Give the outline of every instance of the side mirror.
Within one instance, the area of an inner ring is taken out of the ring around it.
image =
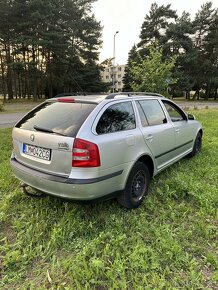
[[[188,120],[195,120],[195,116],[191,114],[188,114]]]

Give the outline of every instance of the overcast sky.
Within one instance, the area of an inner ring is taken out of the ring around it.
[[[118,30],[119,32],[116,36],[116,64],[124,64],[127,62],[128,54],[133,45],[138,43],[142,24],[147,13],[148,15],[152,3],[156,2],[159,6],[165,4],[163,5],[171,4],[172,9],[177,10],[178,15],[180,16],[184,10],[190,13],[193,18],[195,13],[199,10],[202,4],[208,2],[205,0],[137,0],[97,0],[93,6],[93,11],[97,20],[100,21],[103,28],[102,36],[103,46],[100,52],[100,61],[113,57],[113,43],[114,35]],[[214,8],[218,8],[218,0],[213,0],[212,3]]]

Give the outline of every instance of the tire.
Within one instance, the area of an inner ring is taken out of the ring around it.
[[[133,167],[131,170],[127,180],[125,188],[121,193],[118,198],[118,202],[123,206],[127,208],[132,209],[139,207],[143,201],[148,192],[148,187],[150,179],[150,174],[148,168],[145,164],[141,162],[137,162]]]
[[[202,140],[202,136],[200,132],[198,132],[198,133],[195,140],[192,152],[187,155],[187,157],[191,158],[200,153],[201,152]]]

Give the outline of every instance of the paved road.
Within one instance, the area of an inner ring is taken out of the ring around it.
[[[180,103],[180,102],[177,103],[179,106],[185,110],[188,108],[188,109],[192,110],[196,108],[201,109],[213,108],[217,108],[218,106],[218,102],[208,102],[204,101],[204,102],[199,101],[191,102],[193,101],[187,102],[188,101],[184,101]]]
[[[13,127],[18,120],[23,116],[26,114],[22,112],[23,113],[11,113],[7,114],[7,113],[0,114],[0,128],[8,128]]]

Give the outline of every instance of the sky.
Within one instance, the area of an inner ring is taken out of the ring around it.
[[[108,58],[113,58],[114,34],[119,31],[115,38],[115,63],[120,65],[122,64],[126,64],[128,58],[128,54],[133,45],[138,43],[142,25],[146,14],[149,14],[150,8],[152,3],[156,2],[158,6],[170,4],[172,9],[177,10],[177,13],[180,17],[184,10],[190,13],[193,19],[194,15],[200,8],[202,4],[208,2],[205,0],[97,0],[93,5],[93,12],[97,20],[101,22],[101,26],[103,26],[102,36],[103,44],[100,53],[100,62]],[[218,0],[212,0],[213,8],[218,8]]]

